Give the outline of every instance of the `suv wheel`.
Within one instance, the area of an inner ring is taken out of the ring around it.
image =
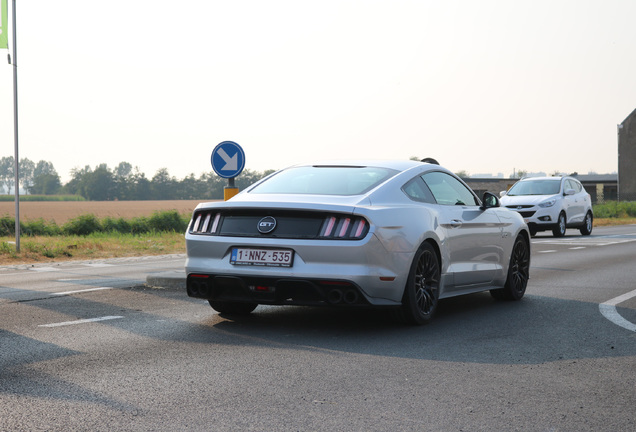
[[[580,231],[582,235],[590,235],[592,231],[593,227],[593,215],[589,212],[588,212],[585,217],[583,224],[583,225],[580,229]]]
[[[566,218],[565,213],[561,212],[559,215],[558,219],[558,223],[557,227],[552,230],[554,238],[555,237],[561,237],[565,236],[566,228]]]

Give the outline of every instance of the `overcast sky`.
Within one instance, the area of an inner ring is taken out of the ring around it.
[[[434,157],[451,170],[510,175],[513,170],[610,173],[617,170],[617,127],[636,107],[636,0],[517,1],[511,0],[404,1],[340,0],[301,1],[129,0],[124,2],[17,0],[19,127],[20,157],[52,162],[65,183],[72,168],[105,163],[111,168],[125,160],[151,177],[164,166],[176,178],[211,171],[210,153],[220,141],[235,140],[246,150],[246,168],[262,172],[316,159]],[[0,49],[0,156],[13,156],[13,69],[4,58],[9,51]]]

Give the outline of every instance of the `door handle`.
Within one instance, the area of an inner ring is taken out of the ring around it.
[[[457,228],[462,226],[462,221],[460,220],[454,219],[456,220],[451,220],[450,224],[452,228]]]

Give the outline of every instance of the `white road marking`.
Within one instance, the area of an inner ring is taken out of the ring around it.
[[[627,243],[636,241],[636,237],[632,238],[628,238],[628,236],[636,236],[636,234],[624,234],[622,235],[596,236],[566,237],[568,238],[556,239],[542,238],[533,240],[533,244],[546,244],[580,246],[606,246]]]
[[[47,327],[47,328],[63,326],[81,324],[90,323],[109,320],[120,319],[124,316],[105,316],[103,317],[94,318],[88,319],[84,319],[72,321],[63,322],[55,323],[40,325],[37,327]]]
[[[580,247],[575,247],[570,248],[568,249],[572,250],[586,249],[586,247],[584,246],[578,246]]]
[[[537,253],[553,253],[558,251],[555,250],[547,250],[543,251],[537,251]]]
[[[81,264],[82,266],[99,268],[106,267],[113,267],[114,265],[115,264],[99,263],[83,263],[85,264]]]
[[[613,299],[607,301],[599,305],[599,309],[602,315],[615,324],[628,330],[636,332],[636,324],[632,323],[624,318],[618,313],[616,309],[616,305],[634,297],[636,297],[636,289]]]
[[[106,290],[112,289],[112,287],[96,287],[98,288],[93,288],[78,290],[62,292],[53,293],[53,295],[57,295],[58,296],[74,294],[79,293],[89,292],[93,291]]]

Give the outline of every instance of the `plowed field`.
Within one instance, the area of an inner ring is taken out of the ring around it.
[[[168,200],[164,201],[71,201],[49,202],[38,202],[20,201],[20,221],[32,220],[41,218],[47,221],[54,221],[59,225],[82,214],[92,214],[99,218],[110,217],[117,218],[122,217],[128,219],[141,216],[150,216],[156,211],[176,210],[180,213],[191,213],[196,206],[204,200]],[[0,202],[0,216],[15,217],[15,202]]]

